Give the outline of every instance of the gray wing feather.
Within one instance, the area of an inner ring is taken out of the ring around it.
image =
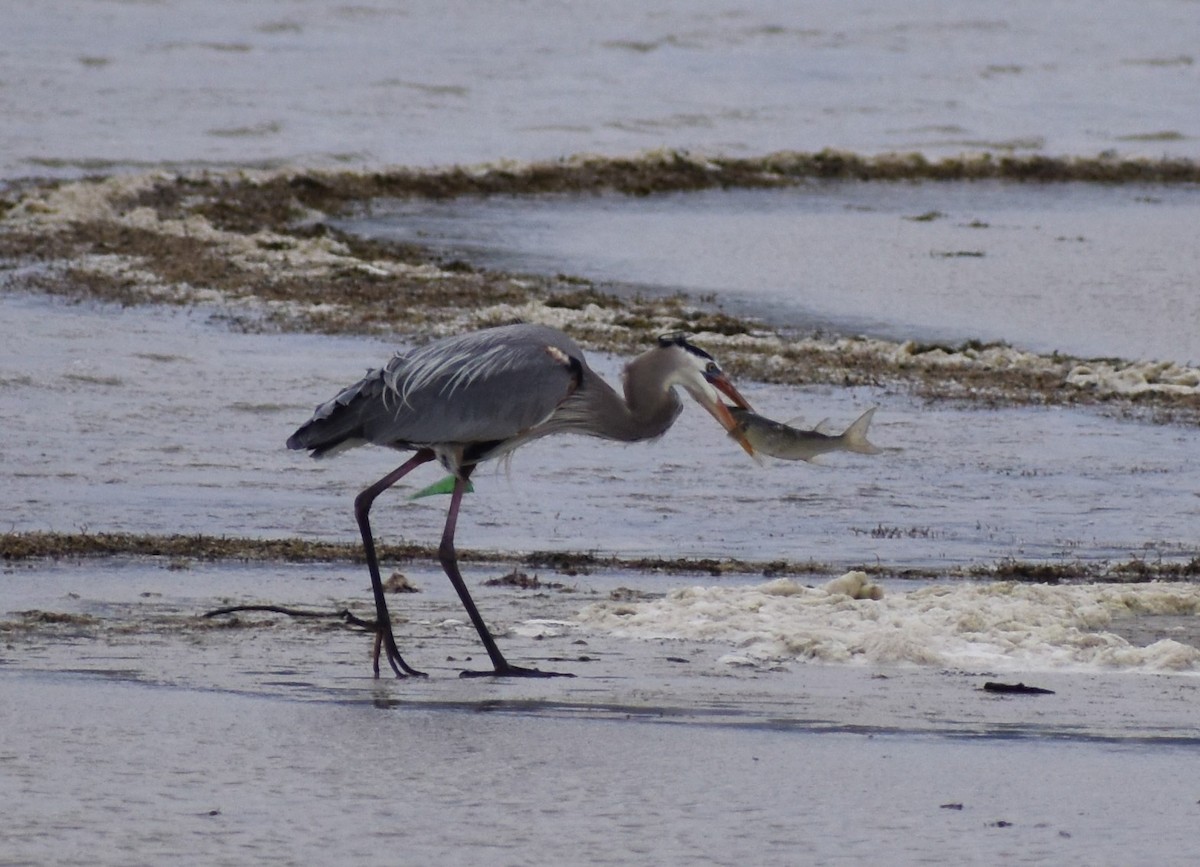
[[[317,454],[366,442],[384,445],[422,445],[487,442],[511,438],[546,420],[571,392],[573,375],[567,357],[582,359],[578,346],[558,330],[542,326],[518,325],[485,330],[441,340],[393,358],[385,367],[370,371],[368,375],[316,409],[312,419],[288,441],[291,448],[311,448]]]

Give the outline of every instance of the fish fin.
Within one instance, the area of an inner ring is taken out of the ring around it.
[[[867,432],[877,407],[871,407],[866,411],[845,430],[841,436],[844,442],[843,448],[848,451],[863,454],[878,454],[883,451],[867,440]]]
[[[823,419],[814,426],[810,428],[802,427],[804,420],[802,416],[795,416],[782,424],[796,429],[805,432],[819,433],[827,436],[836,435],[834,430],[830,426],[830,418]]]

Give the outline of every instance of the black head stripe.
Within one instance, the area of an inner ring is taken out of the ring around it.
[[[713,359],[711,355],[688,341],[686,332],[671,332],[663,334],[658,337],[658,345],[663,348],[673,346],[677,346],[702,359],[712,361]]]

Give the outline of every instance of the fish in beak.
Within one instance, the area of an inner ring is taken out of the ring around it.
[[[752,412],[750,405],[719,367],[711,355],[689,342],[684,333],[677,332],[661,335],[657,341],[660,349],[685,353],[671,362],[678,375],[669,381],[667,385],[680,385],[723,426],[730,436],[738,441],[749,455],[755,457],[754,449],[743,433],[731,410],[738,409]],[[732,401],[733,406],[726,405],[722,396]]]
[[[721,394],[729,398],[737,409],[753,411],[750,405],[723,372],[705,372],[704,377],[707,383],[718,392],[715,396],[705,395],[706,400],[697,395],[700,403],[714,417],[751,457],[756,457],[754,448],[744,434],[743,429],[726,404],[720,398]]]

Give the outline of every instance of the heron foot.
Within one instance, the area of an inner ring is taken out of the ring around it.
[[[388,663],[398,679],[403,679],[410,676],[423,678],[429,676],[424,672],[414,669],[404,661],[395,646],[394,640],[388,635],[385,641],[385,630],[380,627],[377,620],[373,625],[375,632],[375,637],[372,656],[374,675],[377,680],[380,675],[380,666],[379,661],[382,649],[386,646]]]
[[[460,672],[459,678],[502,677],[544,678],[563,677],[571,678],[576,676],[572,673],[566,672],[551,672],[519,666],[511,665],[506,663],[490,671],[478,671],[470,670]]]

